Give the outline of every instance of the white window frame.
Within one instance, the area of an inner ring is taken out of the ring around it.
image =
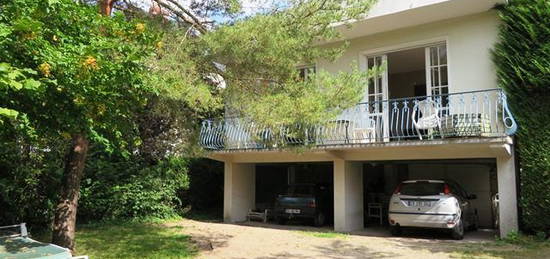
[[[436,37],[423,40],[400,43],[400,44],[391,45],[378,48],[374,48],[360,51],[358,57],[360,68],[363,72],[367,70],[367,66],[366,57],[380,55],[386,55],[390,53],[418,48],[425,48],[433,46],[441,45],[445,44],[447,51],[447,85],[449,93],[452,93],[452,77],[450,73],[452,66],[452,62],[451,58],[449,54],[450,53],[451,45],[448,36],[444,36],[440,37]],[[430,86],[428,85],[428,76],[426,79],[426,87]],[[424,69],[426,72],[426,77],[428,72],[425,65]],[[431,95],[428,90],[426,93],[427,96]]]
[[[440,43],[434,45],[425,47],[425,61],[426,83],[426,96],[432,96],[437,89],[438,94],[436,95],[449,94],[449,75],[448,52],[448,48],[446,43]],[[445,48],[445,52],[446,60],[445,64],[441,64],[440,53],[440,48],[444,46]],[[447,84],[443,84],[442,79],[441,72],[442,68],[445,68],[447,73]],[[431,51],[434,48],[436,48],[437,57],[436,58],[437,64],[432,64]],[[434,70],[437,70],[437,82],[434,82],[434,77],[432,77]],[[446,93],[442,93],[445,88]]]
[[[300,76],[303,69],[304,73],[304,79],[308,79],[311,72],[311,70],[313,70],[313,74],[316,74],[317,72],[317,68],[316,64],[310,64],[308,65],[303,65],[299,66],[296,68],[298,71],[298,72]]]

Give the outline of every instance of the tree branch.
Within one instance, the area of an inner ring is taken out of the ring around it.
[[[187,23],[192,25],[199,31],[204,34],[208,32],[205,26],[190,12],[174,0],[166,0],[176,6],[179,10],[177,10],[171,5],[166,3],[161,0],[154,0],[156,3],[172,12],[175,15]]]

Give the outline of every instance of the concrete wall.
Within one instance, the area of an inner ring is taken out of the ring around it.
[[[443,41],[447,41],[448,47],[449,79],[449,92],[459,92],[482,89],[496,88],[496,75],[490,52],[497,39],[498,19],[494,10],[484,13],[407,28],[372,35],[351,40],[349,48],[343,55],[334,62],[320,61],[316,64],[318,69],[323,69],[331,72],[350,71],[350,65],[354,63],[360,64],[366,54],[384,53]]]
[[[249,163],[239,163],[225,162],[224,171],[224,221],[233,223],[236,222],[245,221],[249,209],[254,209],[255,203],[255,164]]]
[[[499,216],[500,236],[503,237],[509,234],[510,232],[518,230],[518,210],[517,203],[516,172],[514,156],[501,155],[497,157],[497,171],[499,195]],[[513,150],[510,151],[513,155]]]
[[[363,183],[362,162],[352,162],[338,159],[334,161],[334,230],[339,231],[346,232],[363,229],[364,224],[363,209],[364,211],[363,198]]]

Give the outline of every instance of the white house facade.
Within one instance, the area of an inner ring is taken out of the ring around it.
[[[383,211],[389,195],[401,180],[451,178],[477,197],[472,203],[476,208],[482,227],[496,228],[502,236],[518,229],[516,168],[513,136],[517,126],[507,106],[505,93],[498,87],[491,51],[498,40],[499,21],[494,6],[506,2],[502,0],[380,0],[363,20],[353,22],[353,27],[339,26],[342,34],[351,43],[346,52],[334,62],[320,61],[305,67],[335,72],[351,70],[351,63],[357,63],[362,70],[385,65],[385,71],[369,82],[363,101],[346,111],[335,120],[316,127],[301,128],[297,126],[289,127],[289,131],[301,130],[305,133],[300,138],[277,136],[289,145],[309,144],[312,148],[300,153],[272,145],[274,137],[270,131],[242,118],[230,118],[203,121],[201,132],[201,145],[209,151],[209,158],[225,162],[224,203],[224,219],[228,222],[244,221],[249,210],[262,206],[269,201],[272,182],[287,183],[322,181],[332,186],[334,209],[333,222],[335,230],[347,232],[365,228],[371,206],[382,206],[380,214],[387,221]]]

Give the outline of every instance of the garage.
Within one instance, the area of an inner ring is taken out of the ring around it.
[[[270,212],[268,216],[269,220],[284,224],[305,224],[310,225],[314,223],[309,217],[309,213],[303,211],[315,206],[316,214],[321,213],[323,218],[316,225],[324,226],[333,224],[333,213],[334,209],[333,200],[333,167],[331,162],[318,162],[316,163],[287,163],[257,164],[255,170],[256,178],[255,201],[256,211],[261,212],[267,210]],[[280,204],[279,207],[290,210],[295,213],[286,220],[277,218],[277,200]],[[304,196],[310,196],[305,194],[314,194],[315,200],[303,205],[296,204],[298,198]]]
[[[365,227],[388,226],[388,210],[390,199],[396,188],[404,180],[449,180],[455,182],[470,195],[476,199],[467,200],[477,215],[479,228],[488,229],[494,229],[498,214],[493,199],[498,192],[497,187],[496,159],[471,159],[467,160],[431,160],[367,162],[363,164],[363,199],[365,211]]]
[[[498,192],[497,185],[496,163],[495,159],[468,159],[464,160],[430,160],[376,161],[362,162],[363,186],[364,227],[368,229],[382,229],[386,231],[389,226],[388,219],[388,210],[390,199],[396,188],[402,181],[411,180],[451,180],[457,183],[465,190],[476,197],[470,201],[478,219],[478,227],[485,229],[494,229],[497,216],[495,205],[493,199]],[[326,186],[331,195],[322,199],[334,201],[333,187],[334,183],[333,164],[329,162],[317,162],[315,163],[285,163],[255,164],[255,211],[261,212],[268,210],[268,220],[275,223],[292,224],[314,225],[311,220],[307,220],[295,214],[296,218],[282,222],[277,221],[275,209],[278,198],[287,194],[289,186]],[[333,213],[324,213],[326,217],[323,225],[333,226]],[[330,201],[328,211],[334,211],[334,204]]]
[[[361,232],[368,235],[370,231],[379,230],[388,236],[389,216],[390,199],[398,184],[404,180],[419,181],[428,179],[445,185],[447,178],[462,187],[448,192],[441,186],[434,195],[448,195],[440,199],[454,198],[454,190],[461,190],[476,197],[466,198],[475,212],[477,226],[497,235],[504,236],[517,229],[517,221],[516,168],[513,157],[507,154],[507,145],[476,143],[462,144],[395,146],[382,146],[370,149],[330,150],[321,150],[304,154],[277,151],[246,153],[246,156],[228,155],[224,167],[224,222],[245,222],[251,210],[273,209],[276,197],[282,192],[280,188],[292,183],[332,185],[333,217],[325,223],[338,232]],[[464,225],[464,229],[470,228],[470,219],[466,224],[462,224],[462,209],[456,198],[454,212],[444,212],[445,220],[438,223],[441,229],[444,224]],[[498,194],[498,205],[494,206],[493,197]],[[305,221],[297,224],[313,225]],[[450,150],[454,151],[452,155],[445,154]],[[455,215],[461,218],[446,219]]]

